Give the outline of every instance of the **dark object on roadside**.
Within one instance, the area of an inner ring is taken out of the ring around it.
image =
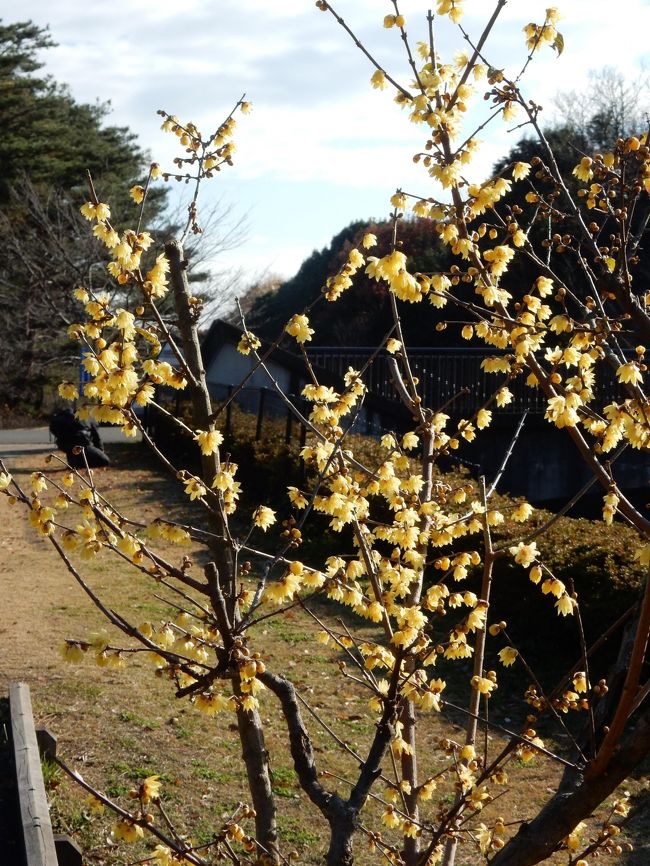
[[[78,419],[70,409],[62,409],[54,412],[50,420],[50,432],[54,437],[58,449],[65,452],[68,464],[73,468],[96,468],[109,465],[110,461],[103,449],[102,442],[97,427],[94,423],[88,424]],[[84,449],[75,454],[75,448]]]

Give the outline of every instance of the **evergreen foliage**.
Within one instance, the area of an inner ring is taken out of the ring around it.
[[[79,104],[65,86],[44,75],[40,52],[55,46],[48,31],[30,22],[0,23],[0,194],[0,243],[4,253],[0,258],[0,324],[3,336],[0,357],[0,404],[39,412],[52,384],[60,380],[62,367],[78,354],[78,349],[66,340],[64,328],[80,314],[69,290],[78,285],[102,286],[105,280],[106,249],[87,234],[87,226],[77,210],[87,195],[86,171],[90,172],[105,201],[109,203],[118,229],[132,224],[136,212],[127,190],[146,172],[147,158],[129,128],[105,125],[111,107],[107,104]],[[165,208],[166,188],[156,188],[149,197],[145,217],[149,225]]]

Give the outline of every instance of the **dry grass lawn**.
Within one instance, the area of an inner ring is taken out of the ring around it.
[[[188,703],[174,700],[172,684],[153,676],[150,664],[135,660],[123,671],[100,669],[89,658],[78,666],[65,663],[57,652],[64,637],[84,638],[103,625],[100,615],[73,580],[47,541],[34,536],[20,507],[8,507],[4,498],[0,503],[0,591],[3,613],[0,623],[0,692],[5,693],[10,680],[26,680],[31,688],[37,723],[49,727],[58,738],[60,755],[101,791],[124,802],[134,782],[157,773],[164,782],[166,810],[195,841],[208,843],[223,818],[239,799],[246,799],[239,745],[231,716],[204,717]],[[338,673],[336,652],[313,641],[310,626],[301,615],[291,613],[285,620],[270,620],[258,645],[270,670],[290,671],[308,703],[331,724],[339,737],[361,752],[372,731],[372,721],[365,716],[365,697]],[[295,849],[302,864],[322,864],[326,828],[296,784],[276,706],[269,696],[262,703],[262,716],[269,720],[268,745],[281,814],[280,822],[286,852]],[[115,465],[102,473],[101,486],[126,514],[135,509],[145,520],[158,514],[158,502],[165,502],[165,514],[180,515],[187,501],[136,445],[114,448]],[[145,846],[114,847],[110,840],[110,817],[90,818],[84,794],[66,780],[48,771],[54,817],[59,828],[72,834],[84,849],[86,864],[129,864],[147,855]],[[147,580],[115,559],[99,558],[83,565],[93,587],[118,611],[130,612],[138,621],[166,619],[172,610]],[[514,823],[548,798],[560,775],[552,763],[536,759],[530,764],[510,767],[513,788],[485,810],[485,821],[499,813]],[[344,790],[356,763],[338,750],[313,719],[309,720],[321,768],[332,775],[330,784]],[[441,736],[460,737],[458,726],[444,716],[432,716],[422,746],[422,774],[433,772],[441,753],[435,747]],[[45,453],[34,452],[8,459],[9,469],[20,479],[44,467]],[[650,862],[650,845],[642,838],[647,825],[637,824],[636,851],[623,862],[636,866]],[[361,865],[377,862],[359,839],[358,852]],[[475,859],[461,849],[458,866],[471,866]],[[636,790],[646,784],[642,776],[632,784]],[[496,737],[490,744],[495,753],[500,744]],[[566,853],[555,862],[567,863]]]

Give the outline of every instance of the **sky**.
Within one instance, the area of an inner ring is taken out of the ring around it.
[[[439,195],[423,168],[413,163],[413,153],[422,149],[426,136],[393,101],[390,92],[373,90],[368,83],[374,69],[331,14],[320,12],[310,0],[162,0],[23,0],[4,21],[29,20],[49,28],[58,46],[43,53],[46,71],[68,86],[78,102],[111,101],[110,123],[129,126],[152,158],[168,168],[177,152],[174,137],[160,132],[160,108],[207,131],[216,129],[243,92],[253,105],[252,114],[238,117],[235,164],[204,187],[199,205],[205,212],[214,207],[228,219],[244,219],[247,227],[242,244],[220,257],[215,268],[240,267],[244,283],[269,275],[291,276],[311,250],[321,248],[352,219],[386,218],[391,194],[399,187],[423,196]],[[544,107],[543,118],[554,120],[553,100],[559,91],[584,91],[590,70],[608,64],[635,80],[649,67],[650,0],[559,0],[565,51],[559,59],[548,47],[537,54],[524,79],[524,93]],[[383,67],[408,86],[410,78],[398,30],[382,28],[383,16],[394,11],[390,0],[336,0],[335,9]],[[525,56],[523,26],[531,20],[542,24],[548,0],[509,0],[485,49],[488,61],[509,73],[519,71]],[[494,161],[508,151],[523,133],[500,123],[477,136],[484,144],[473,170],[475,181],[487,176]],[[434,1],[402,0],[399,5],[412,43],[427,39],[426,10]],[[464,26],[476,38],[495,6],[491,0],[464,0]],[[445,18],[436,21],[436,45],[443,60],[450,60],[463,45],[457,31]],[[476,122],[482,115],[473,111],[467,120]],[[187,191],[175,185],[175,197]]]

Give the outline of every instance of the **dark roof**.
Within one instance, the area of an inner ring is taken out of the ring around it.
[[[212,324],[202,340],[201,347],[203,362],[207,369],[211,363],[224,342],[236,346],[239,342],[244,331],[233,324],[217,319]],[[306,372],[303,358],[299,355],[278,347],[274,347],[267,341],[261,340],[261,346],[259,352],[261,357],[266,356],[271,360],[292,372],[305,376]],[[340,378],[321,368],[318,373],[323,373],[323,381],[327,384],[334,385],[335,382],[340,382]]]

